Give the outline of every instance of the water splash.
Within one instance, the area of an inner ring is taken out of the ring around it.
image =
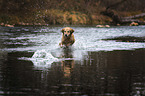
[[[58,59],[53,56],[51,56],[53,55],[45,50],[37,50],[34,54],[30,60],[34,63],[34,66],[43,67],[41,66],[45,67],[49,67],[51,64],[52,63],[58,61]]]

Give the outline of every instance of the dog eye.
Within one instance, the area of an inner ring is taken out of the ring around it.
[[[70,32],[69,30],[68,33]]]
[[[65,30],[64,32],[66,32]]]

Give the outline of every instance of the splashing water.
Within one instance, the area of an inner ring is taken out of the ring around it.
[[[68,52],[72,55],[69,57],[64,57],[64,49],[60,48],[58,44],[60,43],[61,39],[61,34],[60,30],[64,27],[45,27],[41,28],[23,27],[18,27],[11,29],[2,29],[0,36],[2,42],[0,42],[1,44],[1,50],[8,51],[21,51],[34,52],[33,56],[29,59],[33,62],[35,66],[51,66],[52,62],[57,62],[61,60],[69,60],[71,59],[76,60],[80,60],[86,56],[88,51],[104,51],[123,50],[129,50],[141,48],[145,48],[145,43],[141,42],[117,42],[114,40],[104,40],[102,39],[113,38],[123,36],[143,37],[145,37],[145,26],[136,26],[132,27],[126,26],[122,26],[124,27],[101,28],[89,27],[71,27],[75,30],[74,34],[76,40],[74,44],[70,49],[72,50]]]
[[[29,59],[34,63],[35,66],[42,66],[49,67],[50,64],[56,61],[58,61],[58,59],[52,56],[53,55],[45,50],[40,50],[36,51],[32,57],[32,58]]]

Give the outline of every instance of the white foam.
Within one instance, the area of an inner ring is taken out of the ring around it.
[[[58,59],[53,56],[51,56],[53,55],[45,50],[37,50],[32,57],[32,58],[29,59],[34,63],[34,66],[41,67],[50,67],[52,63],[58,61]]]

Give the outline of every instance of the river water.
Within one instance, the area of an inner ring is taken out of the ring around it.
[[[76,41],[72,47],[66,48],[61,48],[57,45],[61,42],[61,34],[60,30],[64,27],[62,26],[49,26],[45,27],[16,27],[12,28],[4,27],[0,27],[0,96],[145,96],[145,36],[145,26],[122,26],[106,28],[98,28],[91,26],[92,27],[80,26],[71,27],[75,30],[74,34]]]

